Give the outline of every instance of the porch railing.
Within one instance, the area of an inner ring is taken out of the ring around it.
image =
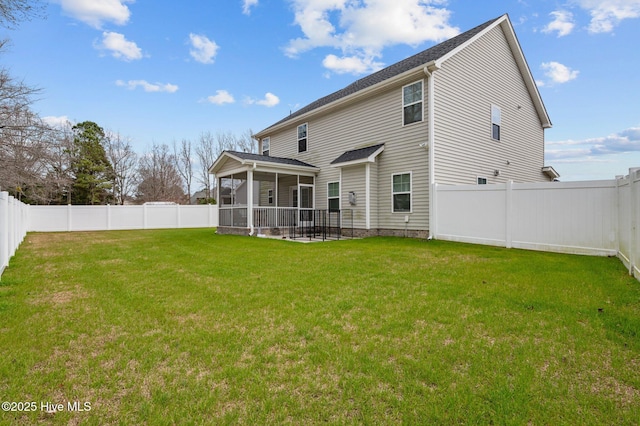
[[[254,207],[253,212],[253,227],[259,229],[278,229],[282,236],[294,239],[306,238],[313,239],[339,239],[345,237],[353,237],[353,210],[308,209],[283,207]],[[230,206],[226,207],[220,206],[219,211],[219,225],[233,227],[247,227],[247,206]]]

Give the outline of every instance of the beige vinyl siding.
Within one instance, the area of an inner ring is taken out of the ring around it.
[[[379,188],[379,175],[378,170],[379,166],[379,162],[375,162],[377,163],[370,164],[370,189],[372,196],[371,195],[370,226],[371,229],[376,229],[380,228],[379,223],[379,218],[378,197],[380,193]]]
[[[344,210],[353,210],[353,227],[364,229],[366,226],[366,210],[365,206],[366,200],[365,193],[365,165],[357,165],[343,168],[342,173],[341,205]],[[349,192],[355,192],[357,198],[356,205],[349,204]]]
[[[239,168],[243,165],[239,162],[230,158],[228,158],[225,162],[223,166],[217,171],[217,176],[223,176],[229,172]]]
[[[544,132],[530,96],[501,28],[498,26],[442,64],[442,68],[435,72],[435,165],[435,175],[437,183],[454,184],[475,184],[477,176],[487,177],[489,183],[498,183],[510,180],[518,182],[532,182],[546,180],[541,172],[544,162]],[[491,104],[501,107],[501,141],[493,140],[491,130]],[[500,175],[495,178],[493,170],[500,170]]]
[[[418,145],[428,140],[426,115],[427,81],[421,70],[414,75],[398,81],[397,85],[373,96],[318,117],[293,120],[287,128],[275,134],[270,134],[271,146],[270,154],[279,157],[295,158],[321,168],[316,180],[316,208],[326,208],[327,182],[337,181],[336,176],[340,169],[331,166],[330,162],[346,151],[385,142],[385,150],[377,157],[375,166],[377,182],[371,182],[371,218],[376,218],[377,224],[372,220],[372,228],[405,229],[404,214],[392,213],[391,174],[409,171],[413,172],[413,208],[409,229],[428,230],[428,152]],[[403,126],[402,86],[423,79],[424,95],[423,99],[424,121]],[[308,152],[297,153],[297,125],[308,122]],[[350,183],[343,174],[340,190],[344,198]],[[358,206],[364,208],[364,189],[358,195]],[[350,208],[343,199],[342,209]],[[361,172],[364,179],[364,166]]]

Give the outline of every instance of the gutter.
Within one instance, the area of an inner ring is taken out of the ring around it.
[[[428,125],[428,151],[429,183],[429,231],[428,240],[434,239],[434,230],[436,223],[436,208],[435,203],[436,198],[434,192],[436,190],[435,173],[435,86],[434,75],[435,71],[439,70],[441,66],[441,62],[431,61],[424,66],[423,71],[428,80],[428,99],[427,103]]]

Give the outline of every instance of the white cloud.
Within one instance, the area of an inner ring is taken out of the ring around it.
[[[108,22],[120,25],[124,25],[129,21],[130,15],[130,11],[125,3],[132,3],[136,0],[53,0],[60,4],[65,13],[95,28],[102,28],[103,22]]]
[[[250,15],[252,7],[257,5],[258,4],[258,0],[243,0],[243,13],[247,15]]]
[[[640,0],[577,0],[579,5],[590,13],[591,17],[589,28],[589,33],[604,33],[613,31],[614,27],[620,23],[624,19],[640,18]]]
[[[342,51],[342,59],[335,55],[325,58],[326,65],[334,66],[337,71],[356,73],[369,72],[372,67],[362,67],[363,63],[373,64],[374,59],[380,57],[383,49],[388,46],[399,44],[416,46],[427,41],[440,41],[459,34],[459,29],[448,24],[451,12],[442,6],[445,2],[441,0],[371,0],[366,2],[347,0],[292,0],[295,16],[295,21],[305,36],[290,40],[284,51],[288,56],[293,57],[317,47],[332,47]]]
[[[579,71],[570,69],[570,68],[560,63],[553,61],[550,62],[542,63],[541,67],[544,71],[545,75],[549,78],[552,84],[560,84],[568,82],[577,78]]]
[[[353,56],[340,58],[335,55],[331,54],[326,56],[323,62],[323,66],[329,70],[339,74],[349,73],[354,74],[361,74],[374,72],[382,68],[384,64],[380,62],[374,62],[372,57],[363,57]]]
[[[272,107],[278,105],[280,102],[280,98],[272,93],[268,92],[265,95],[264,99],[260,100],[255,100],[251,98],[248,98],[244,101],[248,104],[255,104],[264,106],[268,107]]]
[[[212,104],[221,105],[229,103],[234,103],[235,101],[234,97],[226,90],[217,90],[215,95],[209,96],[206,100]]]
[[[190,51],[191,56],[198,62],[206,64],[214,63],[213,62],[219,47],[215,42],[209,39],[203,35],[199,35],[191,33],[189,36],[192,48]]]
[[[126,82],[122,80],[117,80],[116,85],[121,87],[125,87],[130,90],[134,90],[138,87],[142,87],[145,92],[162,92],[173,93],[177,91],[179,87],[177,85],[166,83],[168,84],[158,83],[153,84],[143,80],[130,80]]]
[[[575,26],[572,13],[565,11],[560,10],[549,13],[555,19],[547,25],[542,31],[548,33],[557,32],[557,36],[560,37],[570,34]]]
[[[547,146],[552,148],[546,150],[545,157],[549,160],[553,160],[558,163],[566,162],[567,163],[575,162],[594,161],[600,157],[618,154],[624,154],[640,152],[640,127],[633,127],[605,137],[591,138],[580,140],[569,140],[554,142],[547,142]]]
[[[112,32],[103,32],[102,36],[102,40],[100,44],[93,44],[96,48],[110,51],[113,57],[127,61],[136,60],[143,58],[142,50],[134,42],[127,40],[123,34]]]
[[[72,121],[66,116],[44,116],[46,117],[42,117],[42,121],[49,126],[55,128],[60,128],[64,127],[69,123]]]

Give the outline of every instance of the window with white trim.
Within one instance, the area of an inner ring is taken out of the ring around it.
[[[500,141],[501,131],[501,108],[495,105],[491,105],[491,112],[492,134],[492,139]]]
[[[268,189],[267,198],[268,196],[268,203],[269,205],[273,205],[273,189]]]
[[[487,183],[488,182],[486,177],[477,177],[477,184],[480,185],[486,185]]]
[[[299,125],[297,129],[298,151],[299,153],[308,151],[307,150],[307,132],[308,126],[306,122],[305,124]]]
[[[392,174],[392,204],[393,212],[411,212],[411,172],[407,173],[397,174]]]
[[[340,182],[329,182],[328,185],[328,203],[327,203],[329,211],[336,211],[340,210]]]
[[[270,150],[270,138],[268,137],[262,139],[262,155],[269,156]]]
[[[421,80],[414,83],[404,86],[402,90],[403,92],[403,124],[405,125],[410,124],[415,122],[419,122],[423,120],[423,81]]]

